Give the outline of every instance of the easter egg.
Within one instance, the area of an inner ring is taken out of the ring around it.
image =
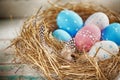
[[[105,28],[105,27],[109,25],[109,20],[106,14],[105,14],[101,12],[97,12],[93,14],[89,17],[88,18],[85,22],[85,25],[94,24],[100,28],[101,30]]]
[[[53,36],[60,41],[64,41],[65,42],[70,40],[71,39],[73,38],[65,31],[61,29],[58,29],[53,32]]]
[[[105,40],[109,40],[113,41],[118,45],[120,46],[120,24],[118,23],[113,23],[111,24],[104,29],[102,31],[102,39]]]
[[[98,62],[100,60],[101,61],[111,58],[111,56],[115,55],[119,52],[119,48],[116,43],[115,43],[112,41],[102,41],[95,43],[91,48],[88,54],[90,57],[95,57]]]
[[[63,10],[58,14],[57,19],[57,24],[59,28],[64,30],[68,32],[72,37],[74,37],[76,33],[77,33],[79,29],[81,29],[83,25],[83,21],[81,17],[76,13],[74,11],[68,10]]]
[[[85,51],[89,51],[91,47],[95,42],[100,40],[101,34],[101,32],[99,28],[95,25],[87,25],[85,26],[81,29],[79,30],[75,37],[75,44],[79,51],[83,51],[83,48]]]

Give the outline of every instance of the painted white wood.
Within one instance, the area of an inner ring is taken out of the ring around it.
[[[24,20],[25,19],[17,19],[9,20],[11,19],[7,19],[3,20],[0,20],[0,39],[4,40],[5,39],[12,39],[19,35],[21,27],[22,27]]]
[[[36,12],[40,6],[45,6],[45,3],[43,3],[47,1],[46,0],[42,1],[43,0],[0,0],[0,17],[4,17],[2,18],[6,17],[10,17],[11,16],[21,18],[22,17],[26,17],[30,16]]]
[[[18,18],[23,17],[27,17],[32,15],[37,11],[40,6],[41,6],[45,8],[49,6],[47,5],[49,5],[47,0],[0,0],[0,17],[9,17],[11,16],[16,17],[20,17]],[[85,2],[89,2],[87,1],[95,3],[100,4],[116,11],[120,12],[120,7],[119,3],[120,5],[120,0],[62,0],[62,3],[69,2],[78,2],[82,1]],[[55,1],[57,0],[50,0],[54,2]]]

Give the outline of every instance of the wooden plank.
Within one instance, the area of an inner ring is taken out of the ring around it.
[[[42,1],[43,0],[0,0],[0,16],[1,18],[5,18],[8,17],[8,18],[12,16],[16,18],[26,17],[30,16],[36,12],[40,6],[42,6],[46,4],[46,2],[45,4],[46,0]]]
[[[3,18],[4,18],[12,16],[16,18],[17,16],[17,18],[26,17],[33,15],[41,5],[43,7],[45,8],[48,7],[48,1],[46,0],[0,0],[0,17]],[[79,1],[89,2],[87,1],[94,3],[100,4],[104,6],[109,7],[109,8],[114,10],[120,12],[120,7],[119,3],[120,5],[120,0],[65,0],[65,1],[63,0],[62,3],[69,2],[81,2]],[[57,0],[50,0],[54,2],[55,1]]]

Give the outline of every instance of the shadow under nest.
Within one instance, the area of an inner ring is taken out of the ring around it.
[[[64,47],[65,44],[66,43],[57,41],[52,35],[52,32],[56,29],[57,29],[56,21],[56,17],[59,12],[63,9],[67,9],[72,10],[79,14],[83,19],[84,21],[92,14],[96,12],[103,12],[108,15],[109,19],[110,19],[110,23],[115,22],[120,22],[120,17],[117,13],[105,8],[105,7],[100,6],[96,6],[95,4],[86,3],[82,3],[72,4],[68,3],[64,5],[61,5],[61,7],[56,7],[52,6],[49,8],[45,10],[41,11],[41,10],[35,15],[31,17],[27,20],[25,21],[22,29],[19,36],[12,41],[14,47],[16,52],[14,53],[17,55],[15,56],[20,58],[21,62],[25,63],[29,65],[33,64],[33,65],[37,67],[37,71],[38,69],[43,75],[44,73],[44,77],[49,80],[113,80],[118,74],[120,70],[120,56],[119,54],[116,56],[104,61],[97,62],[93,59],[88,57],[86,54],[86,52],[84,52],[80,54],[80,52],[76,50],[74,55],[71,56],[74,58],[74,61],[70,61],[72,62],[66,60],[59,54]]]

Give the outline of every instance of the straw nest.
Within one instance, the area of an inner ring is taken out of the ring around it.
[[[57,7],[56,5],[51,7],[47,9],[42,11],[40,9],[37,13],[37,14],[29,18],[29,19],[25,21],[22,29],[19,36],[12,41],[16,52],[14,53],[17,55],[15,56],[20,58],[21,62],[25,63],[29,65],[33,64],[40,73],[44,74],[44,77],[49,80],[112,80],[118,75],[120,68],[120,57],[119,55],[115,56],[110,59],[103,61],[98,62],[93,59],[95,58],[89,58],[86,53],[87,52],[84,52],[80,54],[80,52],[76,50],[75,51],[72,55],[71,55],[73,59],[74,57],[74,61],[69,61],[67,60],[59,54],[64,50],[66,54],[70,49],[65,47],[66,43],[57,41],[52,35],[51,33],[57,28],[56,21],[56,17],[59,12],[63,9],[69,9],[74,11],[80,15],[83,19],[84,20],[86,20],[87,17],[95,12],[99,11],[103,12],[107,14],[110,20],[110,23],[115,22],[120,22],[120,17],[118,13],[112,11],[101,6],[96,6],[95,4],[85,3],[79,3],[75,4],[71,3],[67,3],[67,4]]]

